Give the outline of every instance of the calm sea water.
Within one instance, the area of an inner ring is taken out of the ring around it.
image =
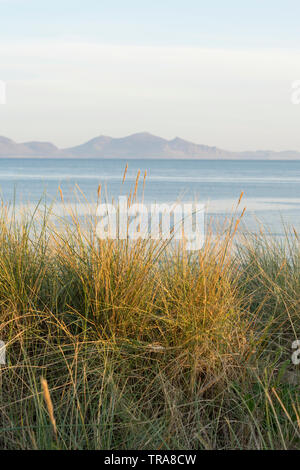
[[[65,159],[58,160],[48,159],[0,159],[0,187],[2,198],[5,202],[27,203],[36,204],[44,194],[48,202],[55,200],[59,203],[58,188],[60,184],[66,201],[71,203],[80,199],[81,203],[86,202],[77,190],[77,196],[74,191],[76,183],[81,189],[89,202],[94,202],[97,198],[97,188],[100,183],[109,198],[128,193],[134,184],[138,169],[143,174],[147,170],[147,176],[144,199],[146,203],[157,202],[189,201],[196,199],[200,202],[207,203],[207,213],[216,216],[221,216],[231,211],[233,206],[239,198],[241,191],[245,193],[241,207],[247,207],[245,222],[254,229],[256,225],[256,218],[264,223],[273,234],[282,235],[282,221],[293,226],[300,232],[300,161],[228,161],[156,160],[130,160],[126,181],[122,187],[122,180],[126,161],[121,160]]]

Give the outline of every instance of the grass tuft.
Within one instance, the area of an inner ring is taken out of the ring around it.
[[[298,234],[288,232],[284,241],[277,241],[266,235],[243,235],[237,218],[227,221],[217,234],[207,233],[205,245],[200,251],[187,254],[182,245],[145,241],[98,241],[95,231],[95,221],[83,221],[73,211],[65,225],[46,210],[38,217],[39,207],[33,217],[18,217],[3,206],[0,218],[0,338],[6,342],[8,363],[0,369],[0,449],[300,449],[299,369],[291,363],[291,343],[299,338],[300,302],[300,254]],[[138,175],[132,198],[137,197]]]

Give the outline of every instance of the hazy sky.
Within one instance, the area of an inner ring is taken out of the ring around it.
[[[62,147],[77,144],[101,134],[117,137],[140,131],[147,131],[168,138],[178,136],[199,143],[235,150],[262,149],[300,149],[300,106],[291,104],[291,83],[300,79],[300,0],[159,0],[9,0],[0,0],[0,80],[7,82],[7,105],[0,105],[0,134],[18,141],[35,140],[49,140]]]

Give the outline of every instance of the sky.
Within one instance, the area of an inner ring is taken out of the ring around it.
[[[177,136],[201,144],[216,146],[230,150],[252,150],[261,149],[284,150],[292,149],[300,151],[300,105],[291,104],[292,83],[300,79],[300,0],[212,0],[208,1],[198,0],[138,0],[0,0],[0,81],[6,82],[6,104],[0,104],[0,133],[19,142],[33,140],[51,141],[60,147],[76,145],[99,135],[118,137],[145,131],[171,139]]]

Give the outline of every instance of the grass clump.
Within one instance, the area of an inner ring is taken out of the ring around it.
[[[83,223],[72,213],[72,223],[58,228],[46,211],[37,223],[30,219],[15,219],[10,224],[4,207],[0,222],[0,338],[6,342],[8,363],[0,369],[0,449],[281,449],[300,448],[300,427],[299,378],[296,366],[291,365],[291,342],[298,338],[300,309],[299,244],[296,235],[286,237],[285,247],[267,237],[247,237],[237,248],[233,241],[237,226],[230,221],[214,236],[208,234],[202,250],[188,254],[183,246],[149,241],[99,241],[96,235],[95,223]]]

